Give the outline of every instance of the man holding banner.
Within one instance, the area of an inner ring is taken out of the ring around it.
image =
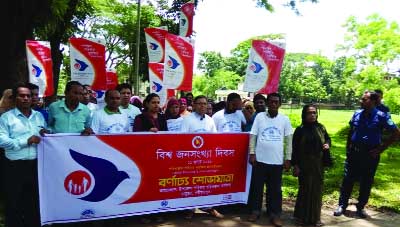
[[[31,109],[32,99],[32,95],[29,86],[24,84],[18,84],[13,91],[13,97],[17,107],[3,114],[0,119],[0,147],[4,148],[6,158],[4,163],[5,173],[5,192],[6,196],[5,225],[6,227],[40,226],[39,213],[38,191],[37,172],[37,145],[41,140],[39,134],[45,133],[46,123],[41,113]]]
[[[249,161],[253,166],[252,182],[253,188],[250,198],[251,209],[252,213],[248,220],[254,222],[259,218],[262,206],[264,184],[267,184],[267,196],[266,200],[267,212],[270,218],[271,223],[276,226],[282,226],[282,222],[280,218],[282,211],[282,193],[281,189],[282,181],[282,171],[284,167],[287,171],[290,167],[290,162],[292,150],[292,136],[293,132],[289,118],[277,112],[281,104],[281,96],[277,93],[272,93],[267,96],[267,103],[268,111],[260,113],[255,118],[250,134],[251,134],[249,147],[250,153]],[[286,149],[283,149],[286,143]],[[286,151],[284,156],[284,150]]]
[[[49,108],[49,116],[48,123],[51,128],[53,133],[80,133],[83,135],[89,135],[94,133],[90,127],[91,121],[91,112],[88,107],[81,103],[83,92],[83,87],[80,82],[74,81],[70,81],[66,84],[65,93],[65,99],[56,102],[51,104]]]
[[[196,132],[200,133],[209,132],[217,132],[214,121],[211,117],[206,114],[207,110],[207,103],[208,105],[207,96],[201,95],[196,97],[193,101],[194,112],[185,117],[182,124],[182,132]],[[202,208],[204,211],[218,218],[224,218],[224,216],[215,209],[211,207]],[[189,210],[185,218],[190,220],[194,214],[194,210]]]

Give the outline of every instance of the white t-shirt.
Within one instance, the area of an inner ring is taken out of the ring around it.
[[[238,110],[233,113],[227,114],[225,113],[225,109],[224,109],[215,113],[212,117],[216,126],[217,131],[220,132],[242,132],[242,124],[245,125],[246,121],[243,112],[240,110]]]
[[[129,103],[127,108],[120,106],[120,111],[126,114],[127,114],[129,122],[129,132],[131,132],[133,131],[134,121],[135,117],[141,113],[140,109],[135,106]]]
[[[272,164],[279,165],[283,164],[284,154],[284,137],[293,134],[293,130],[289,118],[285,115],[278,113],[277,117],[271,118],[267,116],[266,112],[262,112],[256,115],[250,134],[257,135],[257,140],[255,150],[257,162],[262,162],[268,164]]]
[[[201,116],[195,112],[194,112],[183,118],[182,126],[181,131],[184,132],[200,132],[198,133],[207,132],[217,132],[213,119],[209,116],[207,115]]]
[[[93,117],[94,111],[95,113],[98,109],[98,105],[94,103],[90,102],[86,105],[91,112],[90,116]]]
[[[167,122],[168,131],[177,132],[181,132],[182,125],[183,119],[183,117],[180,117],[176,119],[168,119]]]
[[[97,134],[102,134],[123,133],[128,132],[129,128],[129,123],[127,114],[122,112],[121,113],[117,113],[109,114],[105,112],[104,108],[94,112],[91,125],[92,130]]]

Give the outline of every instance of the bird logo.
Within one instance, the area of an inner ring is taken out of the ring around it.
[[[181,19],[180,22],[181,20],[181,25],[184,26],[185,26],[186,22],[186,19]]]
[[[250,70],[254,72],[254,73],[258,73],[262,70],[265,69],[261,66],[262,65],[258,63],[254,61],[253,61],[250,67]]]
[[[156,92],[160,92],[162,88],[162,85],[154,81],[153,80],[152,90]]]
[[[83,61],[76,59],[75,58],[76,63],[74,64],[74,68],[80,71],[84,71],[88,66],[88,64],[87,64]]]
[[[160,45],[155,44],[157,43],[150,42],[149,47],[151,50],[157,50],[159,46]]]
[[[170,56],[169,57],[168,55],[169,59],[167,62],[168,67],[172,68],[170,69],[175,69],[180,65],[176,59]]]
[[[32,74],[36,76],[34,77],[39,77],[41,74],[42,70],[39,66],[32,64],[33,69],[32,70]]]
[[[75,171],[69,174],[64,181],[64,187],[67,192],[73,195],[84,196],[79,198],[79,199],[90,202],[99,202],[107,199],[124,180],[129,178],[129,176],[126,172],[118,170],[115,164],[107,160],[101,158],[85,155],[71,149],[68,149],[73,160],[90,172],[81,170]]]

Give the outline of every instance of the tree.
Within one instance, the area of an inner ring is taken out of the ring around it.
[[[395,22],[389,22],[383,18],[376,14],[374,14],[366,18],[366,22],[362,23],[358,22],[354,16],[348,18],[347,22],[344,26],[347,30],[344,44],[339,46],[339,50],[343,50],[349,53],[354,53],[355,56],[360,66],[365,67],[369,65],[383,66],[383,70],[388,71],[387,65],[395,59],[399,59],[400,51],[400,30],[399,25]]]
[[[297,14],[300,15],[300,12],[298,8],[297,7],[299,2],[304,2],[308,1],[313,3],[317,3],[319,1],[317,0],[304,0],[300,1],[292,0],[287,0],[283,5],[290,8],[292,10]],[[272,1],[270,0],[257,0],[256,2],[258,7],[262,7],[266,9],[271,12],[275,11],[273,6],[270,2]]]
[[[193,89],[195,96],[200,94],[205,95],[210,98],[216,98],[215,91],[219,89],[233,89],[231,90],[237,89],[237,85],[242,81],[242,77],[241,77],[233,72],[224,70],[217,70],[212,78],[205,75],[198,75],[194,77],[193,85]]]
[[[339,50],[345,51],[347,53],[351,53],[355,59],[357,72],[352,78],[358,82],[356,83],[347,80],[346,86],[351,86],[356,97],[359,97],[366,89],[370,90],[378,88],[385,90],[389,90],[399,85],[398,80],[392,80],[389,75],[389,69],[388,65],[394,61],[400,59],[400,30],[399,25],[395,22],[389,22],[375,13],[367,18],[364,22],[360,22],[354,17],[349,17],[345,25],[344,26],[347,30],[344,43],[339,46]]]
[[[205,51],[207,52],[200,53],[200,59],[197,66],[203,73],[209,77],[213,77],[215,75],[216,71],[223,69],[225,66],[225,59],[221,54],[221,53],[213,51]]]

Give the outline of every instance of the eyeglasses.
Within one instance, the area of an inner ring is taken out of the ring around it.
[[[254,109],[250,106],[245,107],[246,110],[249,110]]]

